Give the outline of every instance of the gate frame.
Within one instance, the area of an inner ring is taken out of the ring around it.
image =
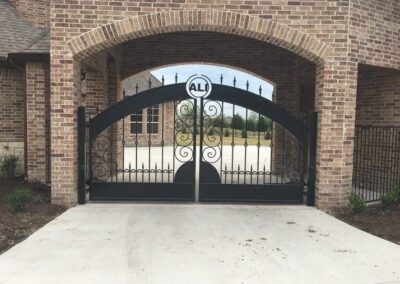
[[[313,206],[315,202],[315,175],[316,155],[317,123],[318,113],[312,112],[310,116],[310,123],[308,127],[304,122],[287,112],[284,108],[273,102],[248,91],[225,85],[213,84],[213,91],[209,98],[216,101],[218,100],[246,108],[267,117],[291,133],[298,141],[304,150],[308,151],[308,173],[307,184],[307,206]],[[186,83],[176,83],[178,84],[165,85],[130,96],[116,103],[89,120],[89,145],[92,145],[92,141],[104,130],[121,119],[139,110],[147,108],[153,105],[174,101],[193,99],[185,91]],[[85,114],[85,107],[79,106],[78,111],[78,202],[83,205],[86,201],[86,195],[89,189],[89,197],[92,201],[91,183],[86,174],[87,167],[86,150],[86,130],[87,124]],[[246,100],[246,104],[238,104],[237,101],[244,94],[254,96],[263,99],[263,104],[255,103],[251,100]],[[305,149],[305,138],[309,135],[310,139],[307,149]],[[123,187],[125,192],[131,183],[126,183]],[[195,126],[194,139],[198,135]],[[113,200],[127,200],[122,197]],[[168,198],[161,198],[161,200],[171,200]],[[193,194],[194,194],[195,179],[194,179]],[[111,200],[101,198],[97,200]],[[303,202],[303,193],[300,201]],[[144,200],[155,200],[145,198]],[[153,185],[156,183],[149,183],[148,184]],[[189,200],[194,200],[194,196]],[[304,172],[302,179],[304,181]],[[111,183],[115,185],[119,183]],[[200,159],[200,166],[202,162]]]

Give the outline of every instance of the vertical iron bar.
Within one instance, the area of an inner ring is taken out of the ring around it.
[[[232,110],[232,114],[233,113],[231,126],[232,132],[231,153],[231,183],[233,183],[233,173],[234,155],[234,136],[235,138],[234,124],[235,108],[235,104],[233,104]]]
[[[123,182],[125,181],[124,177],[125,173],[125,163],[124,165],[125,157],[125,116],[122,121],[122,142],[121,140],[122,144],[122,161],[123,177]]]
[[[365,165],[365,151],[366,147],[365,140],[366,142],[365,132],[367,132],[363,130],[365,130],[363,127],[362,136],[362,154],[360,158],[362,162],[362,185],[361,192],[360,190],[361,195],[365,197],[365,175],[366,177],[365,170],[366,166]]]
[[[238,184],[240,184],[240,164],[238,164],[237,179]]]
[[[224,144],[223,141],[225,136],[224,129],[224,103],[222,100],[221,105],[221,120],[222,118],[221,125],[221,144],[221,148],[220,163],[220,167],[221,179],[222,177],[222,173],[223,155],[223,148]]]
[[[318,116],[318,112],[312,112],[310,116],[309,139],[309,167],[308,171],[307,194],[307,206],[314,206],[315,202],[315,188],[316,166],[316,154],[317,138]]]
[[[132,169],[131,166],[131,162],[129,162],[129,182],[131,182],[131,173]]]
[[[79,204],[86,204],[86,162],[85,164],[86,156],[86,120],[85,107],[80,106],[78,109],[78,142],[79,140],[78,149],[78,165],[79,163],[78,172],[79,176],[78,177],[78,200]]]
[[[261,121],[261,116],[259,112],[258,116],[258,120],[257,135],[257,169],[257,184],[259,184],[258,175],[259,170],[260,156],[260,141]]]
[[[155,172],[154,170],[155,178],[155,183],[157,183],[157,163],[155,163]]]
[[[225,185],[227,182],[227,166],[225,163],[225,171],[224,175],[225,181]]]
[[[390,189],[393,189],[395,185],[394,184],[393,167],[394,169],[394,128],[390,127],[390,142],[391,140],[390,147],[390,158],[389,175],[389,185]]]
[[[198,134],[200,135],[199,138],[200,147],[199,154],[199,189],[201,193],[202,182],[203,174],[201,168],[202,170],[203,156],[203,152],[204,132],[204,101],[203,96],[200,100],[200,113],[199,124],[200,122],[199,129],[200,133]],[[195,126],[196,128],[196,132],[197,130],[197,126]],[[197,108],[196,111],[197,113]]]
[[[282,184],[284,179],[285,173],[285,154],[286,156],[285,147],[285,131],[283,127],[281,127],[282,133],[282,156],[281,175],[281,182]]]
[[[193,129],[192,134],[193,146],[192,153],[194,168],[196,172],[197,151],[197,101],[195,98],[193,101],[194,108],[193,106]],[[193,176],[194,180],[193,181],[193,185],[194,187],[193,192],[195,192],[196,188],[196,175],[194,172]],[[199,180],[201,181],[200,177],[201,173],[201,170],[199,170]],[[200,155],[203,155],[201,154],[202,150],[202,146],[200,146]],[[201,163],[201,158],[200,160],[200,165]],[[201,141],[200,144],[201,145],[202,145]],[[202,117],[201,113],[200,116]]]
[[[354,158],[354,166],[355,172],[353,172],[353,177],[352,188],[353,186],[356,192],[357,192],[358,176],[358,163],[359,159],[358,154],[359,148],[358,143],[359,145],[359,129],[356,125],[355,130],[355,138],[354,153],[355,157]]]
[[[135,116],[135,151],[135,182],[138,182],[138,111]],[[142,133],[143,131],[143,109],[142,111]]]
[[[397,158],[394,160],[396,161],[395,168],[395,173],[396,177],[395,182],[396,183],[395,186],[398,187],[400,186],[400,176],[399,172],[400,162],[400,142],[399,144],[400,138],[400,128],[394,128],[396,129],[397,137],[395,141],[397,141],[395,149],[395,154],[397,154]]]
[[[380,183],[382,172],[381,173],[382,167],[382,165],[380,161],[382,156],[383,156],[383,152],[382,137],[382,133],[380,133],[380,128],[378,127],[372,127],[373,131],[375,135],[375,139],[373,142],[375,155],[373,161],[375,170],[374,171],[374,188],[375,188],[373,201],[374,200],[380,199],[379,198],[383,189],[381,184]],[[372,201],[373,200],[366,200],[368,201]],[[362,178],[365,179],[365,177]]]
[[[365,157],[364,161],[365,163],[365,167],[366,173],[364,183],[364,193],[363,197],[367,200],[368,200],[369,194],[369,172],[370,168],[369,153],[369,128],[366,128],[365,131]]]
[[[385,194],[386,192],[387,194],[390,190],[389,185],[388,187],[389,179],[389,168],[388,168],[390,157],[390,152],[389,148],[390,140],[390,133],[387,132],[390,132],[390,128],[386,128],[385,126],[385,139],[386,137],[385,149],[386,153],[385,158],[386,158],[385,162],[385,166],[384,168],[385,172],[384,187],[386,190]]]
[[[164,176],[163,172],[164,168],[164,115],[165,115],[164,111],[164,107],[165,103],[163,103],[162,106],[162,129],[161,152],[161,174],[162,172],[161,178],[161,182],[164,182]],[[164,85],[164,77],[161,78],[163,79],[162,82],[163,82],[162,84]]]
[[[273,158],[273,151],[274,143],[273,145],[274,129],[274,123],[275,122],[271,121],[271,128],[270,145],[270,167],[269,171],[270,179],[270,185],[272,182],[272,174]]]
[[[172,157],[173,157],[172,162],[173,164],[172,168],[173,178],[174,180],[175,170],[175,153],[177,149],[178,145],[177,146],[176,134],[177,136],[176,129],[176,118],[177,112],[176,110],[178,106],[176,103],[176,100],[174,100],[174,115],[173,113],[174,124],[173,122],[174,128],[173,143],[173,147],[172,152],[173,150]],[[170,181],[169,172],[168,174],[168,181]],[[177,81],[177,73],[175,76],[175,80]],[[169,163],[168,166],[169,168]]]
[[[247,161],[247,145],[248,127],[248,110],[246,107],[245,118],[245,141],[244,146],[245,150],[244,157],[244,184],[246,184],[246,179]]]
[[[153,113],[154,109],[152,108],[155,106],[153,106],[147,109],[147,124],[146,126],[148,134],[148,152],[149,150],[148,157],[148,171],[149,169],[148,176],[148,180],[150,183],[151,179],[151,135],[153,128],[153,120],[152,122],[153,117]],[[151,82],[149,79],[149,90],[151,87]],[[150,117],[149,114],[149,110],[150,112]],[[149,122],[150,120],[150,124]]]

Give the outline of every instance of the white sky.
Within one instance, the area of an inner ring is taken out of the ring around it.
[[[249,81],[249,91],[258,94],[260,85],[262,88],[262,96],[271,100],[272,97],[273,87],[270,83],[252,75],[238,70],[215,65],[195,64],[183,64],[179,65],[170,66],[151,71],[154,76],[161,81],[163,74],[165,79],[165,84],[171,84],[175,83],[175,74],[178,73],[178,83],[186,82],[189,77],[195,74],[200,74],[205,75],[211,79],[212,83],[220,84],[220,77],[223,73],[223,85],[233,85],[233,80],[236,75],[236,87],[246,89],[246,82]]]

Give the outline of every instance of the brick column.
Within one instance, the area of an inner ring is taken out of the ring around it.
[[[44,183],[48,181],[47,173],[48,171],[48,161],[47,156],[48,152],[49,142],[46,129],[48,121],[48,116],[49,86],[49,64],[37,62],[35,63],[26,63],[26,70],[26,136],[27,144],[26,148],[27,154],[27,176],[29,181],[38,181]]]
[[[341,207],[346,206],[349,192],[351,191],[352,181],[353,150],[354,128],[355,123],[356,103],[357,65],[351,62],[342,62],[338,60],[333,60],[318,64],[317,71],[315,107],[319,114],[318,129],[316,183],[316,203],[319,208],[329,211]]]
[[[66,52],[53,52],[51,60],[52,64],[51,73],[51,172],[52,198],[52,203],[72,206],[77,203],[77,175],[78,177],[77,164],[78,145],[77,136],[77,108],[80,95],[80,63],[72,58],[72,56]]]

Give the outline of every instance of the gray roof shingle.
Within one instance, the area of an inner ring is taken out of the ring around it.
[[[48,31],[44,31],[37,28],[31,23],[18,14],[14,7],[5,0],[0,0],[0,58],[6,59],[9,53],[26,52],[38,53],[49,52],[49,38]]]

